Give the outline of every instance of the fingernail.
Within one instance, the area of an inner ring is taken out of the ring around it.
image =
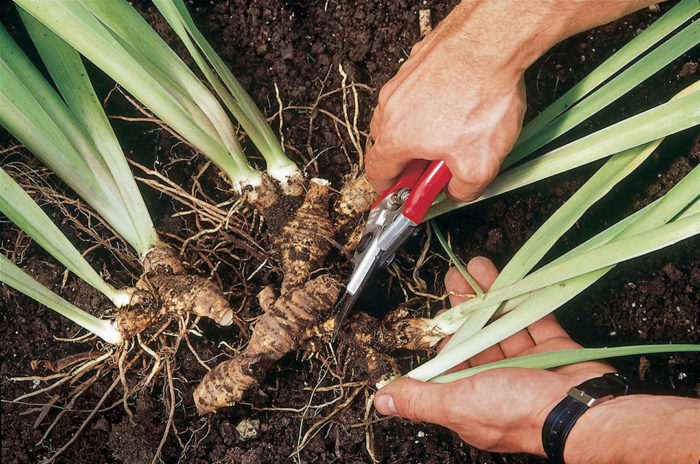
[[[389,395],[382,395],[375,398],[375,405],[379,413],[385,415],[394,415],[398,414],[393,398]]]

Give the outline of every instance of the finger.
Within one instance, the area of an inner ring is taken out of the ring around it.
[[[498,270],[492,261],[486,257],[478,256],[471,259],[467,265],[467,270],[476,282],[481,286],[483,290],[488,290],[496,279],[498,275]],[[506,357],[498,345],[494,345],[470,358],[469,362],[471,366],[475,366],[501,360]]]
[[[466,295],[473,295],[474,291],[470,284],[466,281],[459,270],[453,266],[447,272],[444,279],[445,283],[446,291],[450,293],[449,298],[450,306],[455,306],[471,298]],[[452,337],[445,337],[437,346],[437,352],[441,351],[444,346],[449,340]],[[438,316],[448,310],[446,309],[442,309],[435,314]],[[466,364],[462,368],[470,367],[469,362],[466,361],[462,364]]]
[[[460,272],[456,267],[451,267],[447,272],[444,279],[447,292],[451,293],[449,297],[450,305],[455,306],[471,298],[464,295],[473,295],[474,291],[471,286],[464,278]]]
[[[492,153],[474,153],[465,153],[460,156],[456,155],[446,157],[445,161],[453,176],[447,187],[447,194],[454,199],[465,202],[471,201],[477,199],[482,193],[486,187],[497,175],[501,161],[500,158]]]
[[[487,258],[478,256],[469,261],[466,269],[483,290],[489,289],[498,274],[495,264]],[[447,272],[445,278],[445,284],[447,291],[456,294],[449,297],[451,306],[454,306],[465,301],[470,298],[461,295],[474,294],[474,291],[471,286],[464,278],[460,272],[456,267],[452,267]]]
[[[524,350],[531,348],[536,345],[527,329],[524,329],[518,332],[499,343],[501,350],[506,358],[509,358],[521,355]]]
[[[449,369],[445,372],[445,374],[449,374],[455,372],[456,372],[467,369],[473,366],[470,361],[471,360],[466,360]]]
[[[470,274],[483,290],[488,290],[496,279],[499,273],[494,263],[488,258],[481,256],[476,256],[469,261],[467,265],[467,270]]]
[[[560,338],[565,338],[569,339],[570,337],[558,322],[553,314],[549,314],[528,327],[528,330],[536,345],[551,339]]]
[[[447,374],[463,370],[472,367],[470,360],[466,360],[445,371],[445,374]],[[447,337],[442,340],[437,346],[437,351],[440,352],[449,341],[451,337]]]
[[[391,188],[410,160],[392,153],[387,153],[382,144],[381,138],[377,138],[372,146],[366,155],[365,169],[369,180],[373,187],[378,192],[383,192]]]
[[[452,388],[449,384],[426,383],[411,379],[402,379],[391,383],[378,391],[374,400],[375,407],[380,414],[398,416],[417,422],[443,423],[449,413],[445,405],[449,402],[444,399],[450,397],[449,392]]]
[[[478,256],[471,259],[467,265],[467,270],[472,277],[482,289],[487,290],[493,283],[498,275],[498,270],[491,260],[485,257]],[[473,289],[466,281],[459,271],[453,267],[446,273],[445,280],[446,289],[458,294],[473,293]],[[459,365],[460,368],[464,368],[492,361],[488,361],[503,359],[504,355],[498,346],[494,346]],[[456,295],[450,295],[450,302],[453,306],[464,301],[469,298]]]
[[[582,348],[581,346],[573,340],[567,336],[566,338],[552,338],[540,343],[527,348],[521,352],[521,356],[548,352]]]
[[[380,132],[381,123],[383,119],[383,110],[381,105],[377,105],[374,110],[372,116],[370,123],[370,133],[371,137],[375,138],[375,137],[379,136]]]
[[[551,338],[530,348],[526,349],[521,352],[521,356],[540,353],[565,350],[576,349],[583,347],[567,336],[565,337]],[[615,372],[614,368],[605,362],[601,361],[588,361],[560,367],[554,370],[563,373],[573,373],[581,371],[586,372],[590,371],[603,373],[608,372]]]
[[[446,195],[451,199],[458,202],[470,202],[480,197],[486,185],[476,184],[471,182],[467,182],[454,176],[448,183],[446,191]]]
[[[494,345],[475,355],[470,358],[469,362],[471,366],[477,366],[494,362],[499,361],[505,359],[505,356],[499,345]]]

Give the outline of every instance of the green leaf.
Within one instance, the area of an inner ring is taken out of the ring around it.
[[[71,304],[45,287],[18,267],[3,255],[0,254],[0,281],[17,290],[64,316],[82,327],[98,336],[108,343],[117,344],[121,342],[122,338],[121,333],[109,322],[95,317]]]
[[[472,288],[477,295],[483,295],[484,291],[468,272],[462,262],[449,245],[436,222],[431,220],[430,224],[439,242],[450,259],[453,264],[458,270],[463,277]]]
[[[430,381],[440,383],[448,383],[475,375],[479,373],[498,368],[514,368],[547,369],[583,362],[625,356],[663,353],[700,352],[700,344],[666,344],[664,345],[643,345],[601,348],[589,348],[573,349],[534,354],[511,358],[478,366],[439,376]]]
[[[112,183],[109,171],[99,158],[91,155],[96,149],[92,142],[75,120],[63,101],[9,36],[4,28],[0,26],[0,123],[35,154],[96,210],[128,243],[138,243],[138,237],[132,226],[127,212],[111,199],[120,195]]]
[[[567,230],[575,223],[590,206],[609,192],[611,188],[635,169],[653,152],[663,139],[659,139],[651,143],[627,151],[614,156],[580,189],[545,222],[508,263],[491,287],[492,290],[517,281],[529,272],[563,234]],[[449,326],[444,328],[444,323],[437,322],[446,333],[454,332],[454,324],[460,324],[459,329],[446,345],[445,349],[463,342],[472,336],[485,325],[495,312],[501,313],[518,305],[526,295],[521,295],[502,306],[494,305],[468,315],[463,322],[448,314],[442,314],[449,322]],[[680,98],[688,92],[690,88],[679,93],[674,99]],[[576,252],[581,252],[585,247],[578,247]],[[648,230],[639,225],[638,231]],[[668,221],[653,223],[660,225]],[[685,204],[691,200],[684,198]],[[569,253],[559,260],[570,256]]]
[[[693,215],[630,237],[621,238],[617,237],[610,242],[579,254],[549,265],[511,284],[489,291],[481,297],[476,297],[463,304],[467,307],[471,306],[484,305],[488,302],[501,302],[520,295],[552,285],[563,286],[565,280],[604,268],[657,250],[691,237],[700,233],[700,216]]]
[[[82,2],[75,0],[14,0],[19,6],[41,22],[119,83],[167,124],[205,154],[231,177],[236,187],[256,182],[260,174],[251,169],[241,152],[231,145],[231,140],[223,140],[216,131],[211,130],[212,125],[204,123],[193,109],[196,104],[191,98],[177,90],[179,86],[167,77],[181,76],[184,72],[176,60],[170,62],[172,68],[158,73],[150,73],[157,68],[140,54],[135,54],[133,48],[124,48],[129,41],[116,36],[112,29],[108,29]],[[115,1],[90,3],[94,7],[103,6],[108,9]],[[105,18],[112,26],[117,27],[111,18]],[[181,101],[186,98],[189,103],[184,107]]]
[[[680,3],[612,56],[524,127],[515,146],[503,162],[500,170],[504,170],[614,102],[639,84],[700,42],[700,23],[694,22],[675,34],[625,69],[626,66],[665,38],[700,10],[697,0],[687,0]]]
[[[490,288],[494,290],[522,279],[544,256],[567,230],[571,228],[591,206],[603,197],[619,182],[632,172],[650,156],[662,141],[660,140],[624,152],[614,156],[597,172],[538,229],[508,262]],[[449,333],[455,332],[455,324],[459,324],[459,329],[446,346],[459,343],[469,338],[486,324],[502,304],[498,303],[468,315],[462,323],[448,314],[442,315],[451,324],[449,328],[441,327]]]
[[[129,297],[105,282],[87,262],[80,253],[43,211],[7,173],[0,168],[0,211],[25,232],[44,249],[76,275],[108,297],[115,305],[120,306],[128,302]]]
[[[156,6],[183,42],[200,69],[227,107],[242,126],[253,142],[263,155],[267,163],[268,173],[274,178],[283,181],[285,176],[294,175],[299,175],[296,165],[285,156],[283,148],[264,117],[248,94],[197,28],[182,0],[153,0]]]
[[[82,153],[84,158],[92,158],[91,166],[100,166],[100,171],[95,173],[103,184],[110,183],[119,194],[111,199],[114,204],[119,203],[130,219],[130,223],[138,237],[138,243],[131,243],[140,254],[144,254],[159,241],[149,214],[132,174],[120,145],[105,114],[100,102],[95,93],[86,70],[78,53],[52,32],[20,8],[20,15],[42,59],[68,106],[72,118],[94,145],[94,149]]]
[[[513,296],[521,297],[539,286],[538,279],[549,280],[550,285],[537,291],[514,309],[488,325],[472,336],[457,343],[448,343],[437,356],[410,372],[408,376],[421,380],[427,380],[438,375],[533,323],[561,306],[605,274],[612,268],[616,259],[627,253],[632,257],[645,248],[648,253],[664,241],[668,244],[677,241],[679,236],[663,236],[668,231],[673,235],[680,229],[685,229],[684,236],[691,236],[700,233],[700,208],[693,214],[680,214],[699,201],[700,193],[696,187],[700,182],[700,167],[696,167],[662,198],[606,230],[524,279],[511,285],[488,292],[483,298],[475,298],[452,308],[440,317],[461,319],[463,314],[488,308],[503,299],[493,295],[508,293],[518,287]],[[669,225],[663,223],[673,220]]]
[[[192,72],[139,14],[135,9],[124,0],[82,0],[86,8],[121,41],[124,48],[128,50],[133,58],[143,65],[148,65],[148,70],[161,81],[171,81],[185,96],[180,103],[195,103],[187,108],[190,112],[200,115],[200,119],[205,118],[215,129],[217,135],[229,151],[245,161],[245,156],[238,142],[235,131],[227,115],[216,99]]]

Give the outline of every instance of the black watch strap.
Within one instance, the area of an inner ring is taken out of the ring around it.
[[[563,456],[565,443],[569,433],[581,415],[595,404],[616,396],[626,395],[629,391],[629,383],[622,375],[609,373],[600,377],[588,380],[570,389],[567,395],[550,413],[545,421],[542,432],[542,442],[547,456],[552,464],[564,464]]]

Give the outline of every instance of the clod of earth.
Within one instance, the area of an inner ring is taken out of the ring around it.
[[[260,419],[244,419],[236,426],[236,430],[243,441],[249,440],[257,438],[259,431],[260,423]]]

